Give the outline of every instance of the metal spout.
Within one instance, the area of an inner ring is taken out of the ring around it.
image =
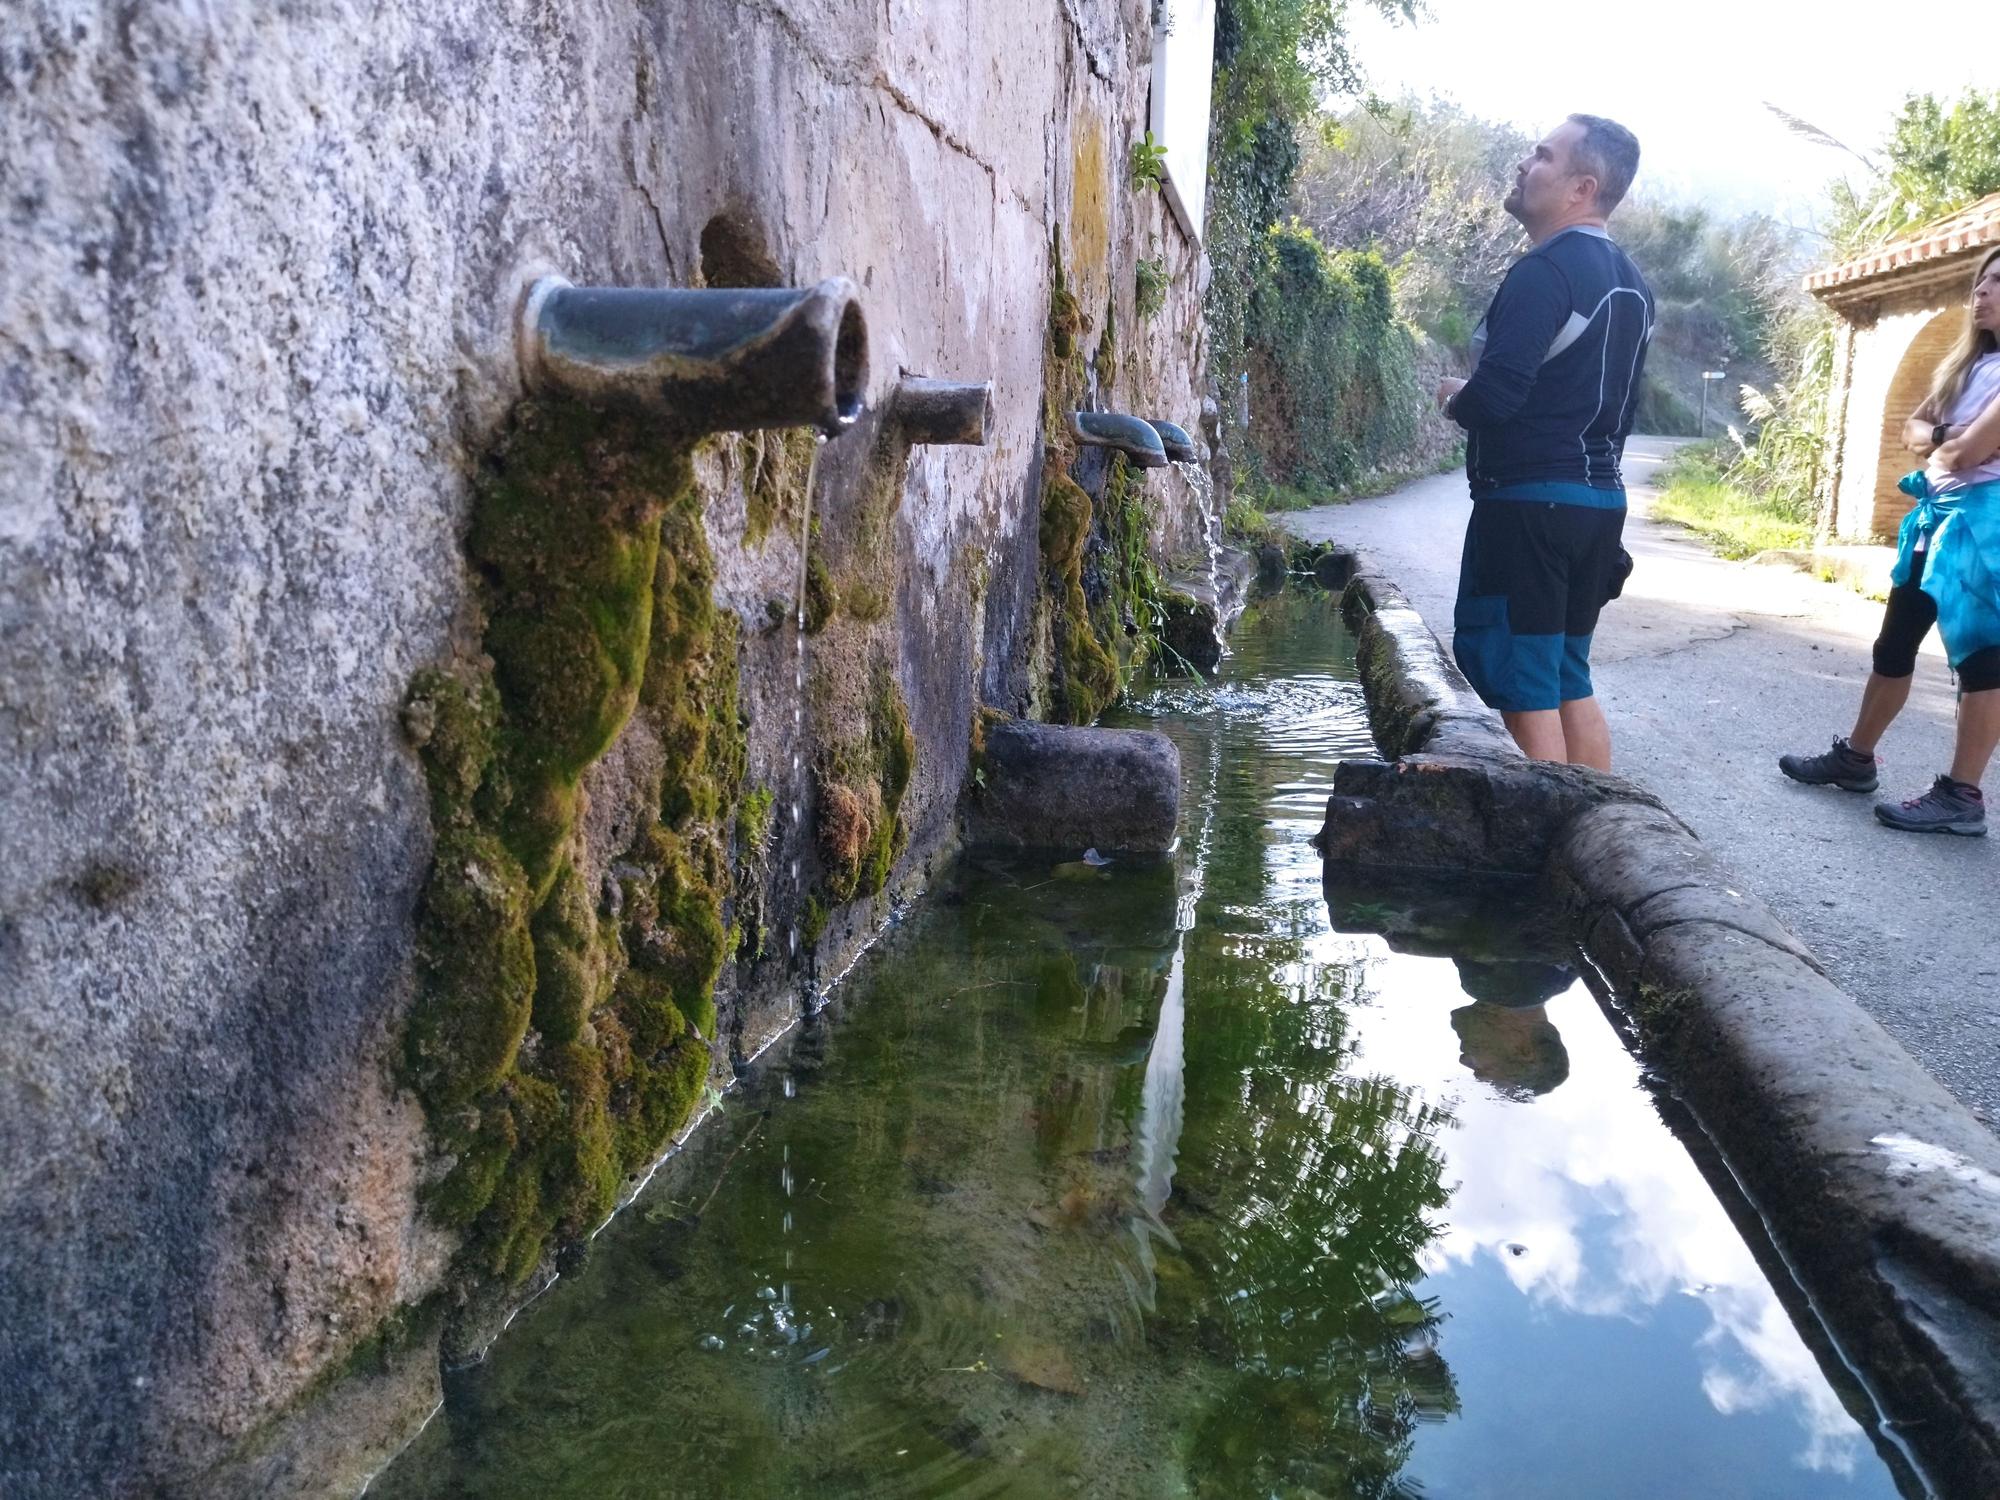
[[[1165,467],[1169,460],[1160,436],[1148,422],[1119,412],[1074,411],[1071,415],[1071,432],[1084,445],[1110,448],[1122,453],[1141,468]]]
[[[831,435],[852,424],[863,409],[868,366],[866,321],[852,281],[836,276],[807,289],[579,288],[553,275],[537,280],[522,303],[517,340],[528,387],[644,406],[687,435],[809,425]]]
[[[953,382],[918,376],[905,376],[897,386],[891,400],[889,419],[912,445],[986,445],[994,421],[993,382],[972,383]]]
[[[1181,426],[1173,422],[1161,419],[1145,419],[1158,435],[1167,456],[1173,462],[1198,462],[1201,455],[1193,437]]]

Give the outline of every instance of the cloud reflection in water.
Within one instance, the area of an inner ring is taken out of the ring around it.
[[[1567,1074],[1545,1091],[1479,1079],[1460,1057],[1464,1038],[1452,1036],[1452,1013],[1465,1007],[1459,974],[1447,960],[1390,953],[1380,940],[1328,935],[1315,956],[1322,962],[1350,961],[1355,943],[1368,943],[1369,999],[1353,1011],[1361,1067],[1411,1082],[1453,1111],[1458,1125],[1440,1137],[1454,1191],[1439,1237],[1425,1250],[1425,1269],[1433,1278],[1489,1258],[1531,1302],[1574,1315],[1644,1321],[1669,1297],[1699,1298],[1711,1320],[1697,1343],[1704,1396],[1721,1416],[1790,1408],[1805,1435],[1798,1463],[1816,1473],[1850,1475],[1868,1445],[1691,1158],[1674,1142],[1639,1082],[1637,1066],[1581,983],[1550,1000],[1544,1011],[1568,1056]]]

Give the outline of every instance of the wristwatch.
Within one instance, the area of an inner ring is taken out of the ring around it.
[[[1946,442],[1949,428],[1947,423],[1938,423],[1933,425],[1931,433],[1933,448],[1941,446]]]

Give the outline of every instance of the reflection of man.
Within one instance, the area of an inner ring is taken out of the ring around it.
[[[1462,989],[1475,1002],[1453,1011],[1450,1019],[1461,1045],[1460,1061],[1479,1080],[1494,1086],[1504,1096],[1524,1102],[1559,1087],[1568,1077],[1568,1058],[1558,1031],[1545,1014],[1545,1001],[1567,990],[1576,978],[1572,970],[1556,963],[1455,960]]]
[[[1620,465],[1653,324],[1654,299],[1630,259],[1610,239],[1604,226],[1637,172],[1639,145],[1628,129],[1598,116],[1573,115],[1521,162],[1505,207],[1526,227],[1535,244],[1508,272],[1475,338],[1476,364],[1469,380],[1446,379],[1436,390],[1440,406],[1468,432],[1467,466],[1474,506],[1466,537],[1454,623],[1454,653],[1480,698],[1499,710],[1516,742],[1530,757],[1610,768],[1610,735],[1591,682],[1588,655],[1598,613],[1616,585],[1626,504]]]

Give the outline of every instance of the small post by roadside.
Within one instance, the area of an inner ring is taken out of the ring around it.
[[[1702,371],[1701,376],[1701,402],[1700,435],[1704,440],[1706,436],[1706,418],[1710,383],[1725,378],[1725,371]]]

